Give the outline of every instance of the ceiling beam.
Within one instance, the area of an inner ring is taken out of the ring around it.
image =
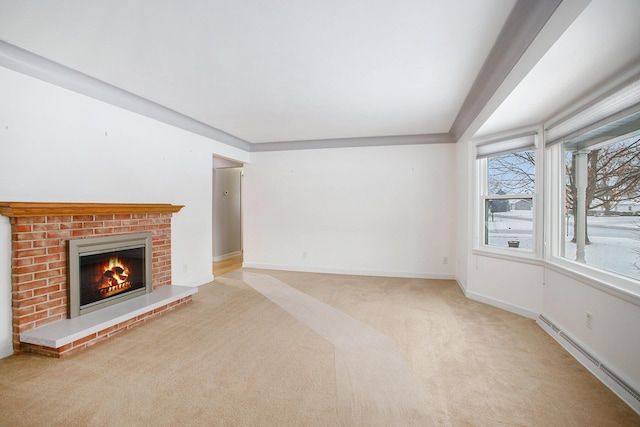
[[[340,148],[378,146],[405,145],[430,144],[452,143],[456,142],[449,133],[441,133],[438,134],[404,135],[388,136],[364,137],[325,139],[315,140],[285,141],[261,143],[255,143],[251,145],[251,152],[278,151],[296,150],[307,149]]]
[[[509,16],[483,66],[478,74],[450,130],[451,134],[456,141],[470,138],[493,113],[565,31],[584,10],[591,0],[518,0]]]

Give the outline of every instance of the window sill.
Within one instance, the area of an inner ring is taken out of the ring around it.
[[[526,253],[505,253],[508,251],[495,251],[483,249],[475,249],[471,252],[474,255],[545,267],[558,273],[616,297],[622,299],[635,305],[640,306],[640,285],[636,283],[631,279],[577,265],[572,262],[556,258],[547,261],[536,258],[534,254],[530,252]]]
[[[533,265],[544,266],[544,261],[538,257],[533,251],[518,249],[501,249],[477,248],[472,251],[473,255],[495,258],[510,261],[530,264]]]
[[[554,257],[544,263],[547,268],[570,278],[581,282],[592,287],[634,304],[640,306],[640,285],[630,279],[590,268],[585,266],[577,265],[572,262]]]

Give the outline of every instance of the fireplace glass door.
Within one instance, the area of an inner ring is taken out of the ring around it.
[[[152,233],[139,233],[72,240],[69,241],[69,295],[70,299],[69,308],[69,316],[73,317],[88,313],[135,297],[143,295],[152,291]]]
[[[81,256],[80,261],[80,305],[83,306],[119,295],[125,294],[145,287],[144,279],[145,247],[121,250],[105,253]]]

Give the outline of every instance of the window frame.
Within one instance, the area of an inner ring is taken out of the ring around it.
[[[609,270],[590,264],[581,262],[565,257],[563,244],[566,231],[564,211],[565,207],[566,188],[565,181],[565,149],[564,144],[555,144],[545,149],[548,164],[547,177],[548,186],[545,190],[545,204],[547,208],[545,215],[549,218],[548,226],[545,230],[547,253],[544,260],[555,268],[568,273],[578,279],[589,283],[600,288],[607,287],[623,293],[636,296],[640,296],[640,281]]]
[[[542,175],[544,171],[543,144],[541,140],[542,126],[535,126],[483,137],[473,140],[473,158],[475,174],[474,211],[474,240],[473,249],[474,253],[502,258],[516,258],[536,263],[543,260],[543,241],[542,236],[543,212],[540,197],[544,180]],[[532,249],[496,246],[485,243],[487,238],[485,223],[485,212],[486,201],[497,199],[530,199],[532,203]],[[489,194],[488,187],[488,157],[517,152],[532,151],[536,154],[534,167],[535,181],[533,193],[496,195]],[[522,141],[523,135],[533,139],[533,147],[524,145]]]
[[[640,68],[636,67],[610,81],[608,85],[577,104],[573,108],[562,113],[545,123],[543,136],[545,140],[544,156],[548,165],[544,169],[545,180],[544,193],[544,205],[545,227],[544,232],[545,246],[544,263],[550,268],[584,283],[630,301],[637,303],[640,293],[640,279],[631,278],[596,266],[570,259],[564,256],[565,212],[565,147],[564,142],[597,130],[605,126],[611,126],[617,121],[637,114],[640,110]]]

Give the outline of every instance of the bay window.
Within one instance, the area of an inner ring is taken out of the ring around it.
[[[555,208],[555,236],[550,236],[553,243],[551,257],[569,262],[579,270],[584,268],[586,274],[602,277],[613,283],[632,283],[632,288],[638,288],[637,283],[640,278],[640,79],[636,78],[612,91],[568,118],[558,122],[547,129],[547,145],[551,155],[557,159],[552,172],[562,177],[556,180],[555,199],[552,203]]]

